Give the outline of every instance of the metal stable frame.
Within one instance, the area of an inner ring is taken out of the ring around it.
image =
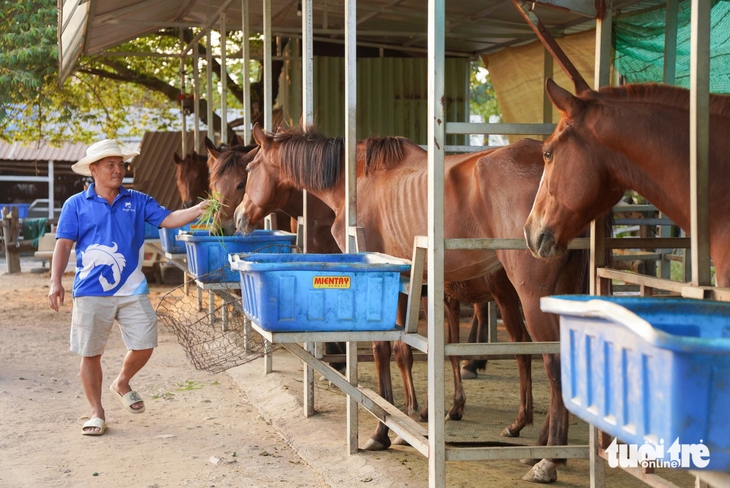
[[[604,467],[597,441],[599,432],[591,427],[589,446],[466,448],[446,447],[444,441],[444,362],[447,355],[533,354],[558,351],[557,343],[507,344],[444,344],[443,325],[443,254],[445,249],[478,248],[525,249],[524,241],[493,239],[445,239],[443,232],[443,180],[435,176],[443,173],[445,134],[489,133],[546,135],[552,132],[554,124],[473,124],[458,122],[445,122],[443,101],[444,75],[445,0],[428,0],[428,86],[431,97],[428,106],[429,217],[428,236],[415,239],[412,280],[423,270],[423,259],[428,258],[428,337],[416,334],[414,326],[421,286],[409,287],[417,292],[409,297],[409,321],[406,328],[383,332],[303,333],[272,334],[252,326],[269,341],[281,344],[307,364],[304,370],[304,412],[307,417],[314,413],[314,370],[324,375],[347,394],[347,432],[348,454],[357,452],[358,403],[406,440],[429,459],[429,487],[445,487],[445,461],[450,460],[486,460],[490,459],[591,457],[591,487],[604,486]],[[608,280],[618,279],[639,284],[644,292],[664,286],[685,296],[730,300],[730,291],[710,287],[708,188],[709,80],[709,0],[692,0],[691,127],[692,284],[684,284],[602,268],[604,247],[624,247],[618,240],[605,239],[602,222],[593,223],[589,241],[591,253],[591,293],[606,293]],[[357,341],[401,340],[428,354],[428,384],[429,422],[426,430],[371,391],[357,387]],[[349,233],[346,252],[357,252],[357,236],[355,168],[356,122],[356,0],[346,0],[345,55],[346,83],[345,91],[346,119],[347,204],[346,210]],[[302,0],[303,124],[313,123],[312,0]],[[612,1],[607,0],[605,18],[597,19],[595,88],[609,84]],[[271,0],[264,0],[264,128],[271,131]],[[342,376],[314,356],[314,343],[322,341],[347,341],[347,376]],[[674,60],[677,0],[668,0],[667,42],[667,60]],[[686,247],[685,241],[674,239],[653,239],[643,244],[633,239],[626,247],[675,248]],[[248,0],[242,0],[244,33],[248,32]],[[244,72],[244,96],[246,107],[250,106],[248,79]],[[223,7],[204,26],[210,40],[210,27],[222,11]],[[666,80],[672,81],[674,62],[667,62]],[[538,26],[523,2],[512,0]],[[698,476],[717,483],[713,473],[696,472]],[[247,69],[248,44],[243,42],[244,69]],[[552,69],[552,59],[545,57],[546,77]],[[271,355],[266,355],[265,372],[271,371]],[[545,120],[549,121],[551,106],[545,102]],[[212,125],[212,105],[208,103],[208,121]],[[207,72],[209,91],[211,86],[210,61]],[[246,126],[246,142],[251,137]],[[650,482],[652,477],[638,476]],[[585,241],[574,246],[585,247]],[[209,48],[205,56],[210,60]]]

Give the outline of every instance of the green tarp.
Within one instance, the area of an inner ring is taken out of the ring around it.
[[[614,66],[629,83],[663,82],[666,9],[662,8],[629,17],[615,19],[613,28],[615,55]],[[715,0],[711,9],[710,88],[711,93],[730,94],[730,1]],[[690,76],[690,40],[691,0],[682,0],[678,6],[677,51],[675,85],[689,88]]]

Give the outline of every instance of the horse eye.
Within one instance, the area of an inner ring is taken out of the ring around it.
[[[245,190],[246,184],[245,182],[238,183],[237,190]]]
[[[548,151],[544,151],[543,156],[545,161],[550,161],[552,157],[552,152]]]

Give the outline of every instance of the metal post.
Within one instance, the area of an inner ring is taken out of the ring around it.
[[[264,128],[267,132],[272,130],[272,54],[272,50],[271,12],[271,0],[263,0],[263,4],[264,56],[263,64],[264,76],[264,100],[263,104],[264,120]]]
[[[444,252],[444,189],[443,185],[445,128],[444,83],[445,48],[444,44],[445,30],[445,0],[428,0],[428,91],[429,95],[427,120],[428,126],[428,245],[427,261],[428,285],[428,402],[429,488],[445,487],[444,390],[444,367],[445,349],[443,328],[444,310],[443,302],[444,290],[443,282],[444,274],[443,264]]]
[[[665,36],[664,59],[664,70],[663,79],[664,83],[672,85],[675,83],[676,61],[677,34],[678,14],[678,0],[667,0],[665,23]]]
[[[248,0],[242,0],[242,43],[243,81],[242,79],[243,93],[244,131],[244,144],[251,144],[251,100],[250,77],[250,39],[249,16],[249,5]]]
[[[347,223],[346,248],[347,254],[357,252],[357,245],[356,236],[349,231],[357,226],[357,178],[356,174],[357,116],[357,45],[356,0],[346,0],[345,5],[345,149],[346,171],[346,204],[345,208]],[[357,451],[358,427],[358,414],[357,403],[353,398],[348,396],[347,413],[348,453],[353,454]],[[352,385],[357,385],[357,343],[347,342],[347,374],[348,380]]]
[[[312,0],[303,0],[302,7],[302,86],[303,90],[302,97],[302,123],[305,128],[313,123],[313,31]],[[308,412],[314,412],[314,370],[309,366],[305,365],[304,370],[305,396],[305,415],[309,416]],[[308,252],[308,196],[305,190],[303,196],[302,249],[304,253]],[[348,447],[348,454],[354,454],[357,450],[357,437],[356,435],[354,450]],[[351,446],[349,431],[348,433],[348,446]],[[313,344],[306,344],[307,349],[311,348]],[[348,410],[351,401],[348,396]],[[348,422],[348,430],[351,423]]]
[[[200,89],[199,84],[200,84],[199,61],[199,42],[196,41],[193,46],[193,77],[194,105],[193,109],[194,115],[194,151],[196,152],[200,150],[200,120],[199,116],[200,112]]]
[[[550,52],[544,47],[543,66],[543,88],[545,85],[545,79],[554,77],[554,61]],[[552,123],[553,113],[553,105],[548,96],[546,90],[542,89],[543,97],[543,123]],[[549,135],[542,136],[544,141],[550,136]]]
[[[221,86],[221,144],[227,144],[228,140],[227,113],[227,78],[228,78],[226,62],[226,15],[223,11],[220,16],[220,40],[221,52],[220,56],[221,72],[220,80]]]
[[[48,216],[49,220],[53,220],[55,217],[55,203],[54,199],[55,189],[54,162],[53,160],[49,160],[48,163]]]
[[[186,119],[184,107],[185,107],[185,92],[186,88],[185,77],[185,66],[186,52],[184,51],[185,45],[184,34],[184,30],[182,27],[179,32],[179,41],[181,50],[180,55],[179,73],[180,85],[180,105],[181,127],[181,147],[182,157],[184,158],[187,152],[186,129]]]
[[[692,284],[696,286],[707,286],[711,284],[710,263],[709,228],[709,70],[710,22],[711,0],[692,0],[690,76],[690,183],[692,270]]]
[[[206,30],[206,95],[207,101],[206,108],[207,132],[207,136],[212,142],[216,142],[213,114],[212,65],[212,53],[211,30],[210,25]],[[209,22],[210,12],[210,0],[208,0],[207,5],[206,22]]]

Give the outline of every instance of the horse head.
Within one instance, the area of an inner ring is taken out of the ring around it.
[[[257,146],[251,145],[245,146],[237,145],[231,147],[207,148],[209,153],[208,166],[210,173],[210,193],[216,195],[221,204],[221,208],[215,216],[213,226],[222,230],[225,235],[232,235],[235,231],[235,224],[233,220],[233,212],[243,199],[247,184],[247,166],[257,152]]]
[[[327,189],[340,181],[340,169],[344,144],[342,138],[327,138],[311,127],[304,129],[300,127],[280,127],[276,133],[267,133],[255,125],[253,135],[259,146],[258,153],[249,164],[246,196],[235,212],[236,227],[240,232],[247,233],[254,229],[262,217],[278,208],[282,209],[295,190],[306,189],[312,191]]]
[[[528,246],[534,256],[540,258],[558,257],[566,253],[568,242],[582,233],[591,221],[609,210],[623,195],[624,189],[610,174],[605,163],[616,157],[607,149],[595,142],[596,122],[588,111],[597,92],[583,92],[578,98],[548,79],[546,83],[546,91],[553,104],[561,111],[561,117],[553,133],[543,144],[544,171],[533,206],[524,227],[524,232]]]
[[[173,158],[176,165],[176,180],[178,189],[181,199],[183,208],[188,208],[195,205],[200,199],[204,199],[209,185],[209,174],[205,156],[200,155],[193,151],[187,155],[183,160],[175,152]]]

